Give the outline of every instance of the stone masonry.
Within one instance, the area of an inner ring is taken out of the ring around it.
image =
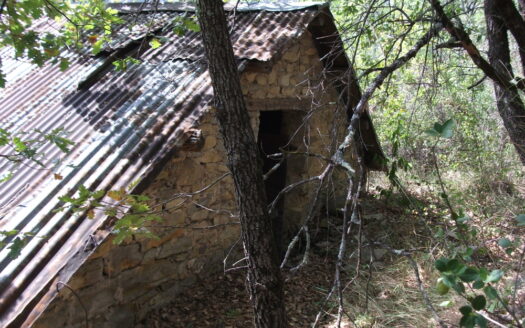
[[[150,310],[167,302],[198,279],[222,268],[223,260],[240,236],[233,183],[230,175],[219,179],[227,173],[225,151],[212,108],[196,128],[201,130],[205,144],[196,151],[178,151],[165,166],[145,192],[155,203],[164,202],[163,221],[154,230],[159,239],[135,238],[117,246],[113,244],[111,238],[103,242],[68,283],[69,288],[64,288],[33,327],[85,327],[84,312],[75,294],[81,299],[87,310],[91,327],[131,327]],[[306,32],[297,42],[289,47],[273,65],[271,71],[260,72],[248,71],[241,75],[241,84],[248,103],[252,126],[257,136],[261,106],[268,103],[276,104],[276,108],[264,108],[264,110],[283,110],[283,128],[290,137],[290,146],[298,153],[309,152],[328,157],[342,138],[346,121],[344,110],[337,105],[337,92],[322,75],[322,66],[310,34]],[[286,195],[284,209],[285,226],[297,225],[304,217],[315,184],[305,184]],[[327,162],[316,156],[292,155],[288,158],[286,183],[289,184],[320,173]],[[234,255],[243,252],[240,241],[235,247]],[[304,105],[288,109],[290,102]],[[279,106],[280,99],[287,105]],[[208,186],[204,192],[195,193]]]

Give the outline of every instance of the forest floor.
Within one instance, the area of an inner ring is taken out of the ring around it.
[[[433,292],[438,273],[432,268],[438,251],[428,252],[432,244],[429,226],[435,218],[430,210],[423,216],[407,210],[402,203],[381,200],[369,194],[362,203],[363,223],[361,234],[361,262],[357,264],[358,232],[354,232],[347,248],[347,262],[343,270],[344,300],[346,315],[341,327],[435,327],[435,322],[431,313],[424,303],[415,272],[408,257],[397,255],[382,247],[371,248],[366,245],[379,240],[393,249],[409,250],[418,264],[418,271],[424,287],[438,310],[447,321],[457,323],[459,319],[459,312],[440,308],[436,305],[447,299]],[[246,292],[243,271],[233,271],[225,274],[221,272],[207,277],[186,292],[177,296],[173,302],[152,312],[135,328],[160,327],[252,327],[252,315]],[[285,273],[285,298],[291,327],[310,327],[319,313],[321,313],[320,327],[336,327],[337,301],[335,297],[325,302],[326,297],[333,284],[336,253],[339,245],[341,218],[331,217],[317,223],[317,231],[311,251],[309,264],[294,274]],[[299,255],[294,261],[300,261]]]

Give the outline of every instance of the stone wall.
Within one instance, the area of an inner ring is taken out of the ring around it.
[[[216,181],[227,172],[225,151],[212,110],[204,116],[198,127],[205,139],[202,148],[196,151],[179,151],[167,164],[145,192],[155,203],[164,202],[163,221],[154,231],[160,239],[135,238],[116,247],[110,239],[105,241],[74,276],[68,284],[82,300],[87,309],[91,327],[130,327],[152,309],[174,298],[178,292],[188,287],[198,279],[222,268],[222,262],[231,247],[239,238],[240,234],[232,179],[228,176]],[[310,35],[307,33],[284,53],[269,72],[244,72],[240,79],[248,102],[252,126],[257,136],[261,105],[274,104],[274,108],[264,110],[283,110],[283,128],[290,137],[290,145],[298,152],[310,152],[328,157],[341,137],[345,121],[344,112],[337,107],[337,92],[321,77],[321,65]],[[38,321],[34,327],[84,327],[84,312],[78,300],[68,287],[63,289]],[[286,183],[292,183],[311,175],[319,174],[327,162],[315,156],[292,156],[288,159]],[[304,216],[314,186],[306,184],[285,197],[285,220],[298,223]],[[213,183],[205,192],[195,193]],[[239,242],[237,249],[239,254],[241,248]]]

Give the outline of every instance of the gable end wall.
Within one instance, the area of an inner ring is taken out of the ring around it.
[[[213,113],[211,108],[198,125],[204,138],[204,145],[197,151],[178,151],[144,192],[156,203],[164,203],[163,221],[155,231],[159,239],[138,238],[117,246],[109,239],[103,242],[68,283],[87,307],[91,327],[131,327],[144,317],[148,311],[170,301],[178,293],[192,285],[197,279],[222,269],[223,261],[232,245],[240,239],[240,234],[232,179],[228,176],[216,181],[227,172],[225,151]],[[337,92],[321,75],[322,68],[310,34],[306,31],[304,36],[283,53],[270,72],[244,72],[240,79],[248,104],[252,126],[257,136],[259,126],[259,111],[261,104],[270,103],[276,106],[264,110],[284,110],[283,128],[291,138],[290,145],[298,152],[308,152],[328,156],[342,138],[346,121],[344,111],[337,106]],[[33,327],[85,327],[84,312],[74,294],[64,287]],[[304,218],[314,185],[305,184],[285,197],[285,219],[290,226],[296,225]],[[325,161],[313,156],[290,156],[287,165],[287,184],[320,173],[326,165]],[[227,263],[234,263],[242,249],[240,241]],[[206,192],[189,195],[215,182]],[[334,177],[335,185],[344,180],[338,172]]]

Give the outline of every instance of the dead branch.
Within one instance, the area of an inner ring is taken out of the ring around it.
[[[472,85],[466,88],[469,90],[470,90],[476,87],[482,83],[487,77],[485,74],[482,78]]]
[[[462,48],[463,46],[461,42],[456,40],[453,40],[445,42],[435,45],[435,49],[445,49]]]
[[[450,35],[460,42],[462,46],[475,64],[490,78],[503,88],[514,90],[517,88],[525,92],[525,82],[521,79],[514,83],[512,82],[513,78],[507,71],[498,70],[494,67],[485,59],[483,57],[477,47],[473,43],[468,34],[464,29],[459,26],[455,25],[445,13],[443,7],[438,0],[430,0],[431,4],[434,9],[438,19],[439,19],[443,26]]]
[[[356,107],[354,108],[352,117],[348,126],[346,136],[342,144],[338,148],[332,158],[334,163],[338,164],[347,170],[351,174],[355,173],[352,168],[344,159],[344,154],[351,145],[360,120],[361,115],[365,112],[368,102],[374,93],[393,72],[402,66],[411,59],[416,56],[420,49],[427,45],[433,37],[437,35],[442,28],[442,24],[437,24],[427,32],[426,32],[406,54],[398,58],[391,64],[385,67],[366,89]]]
[[[303,255],[303,258],[300,264],[293,268],[291,271],[297,271],[301,267],[307,263],[308,259],[308,254],[310,245],[310,241],[309,234],[307,226],[314,215],[319,195],[325,180],[333,168],[333,165],[328,165],[322,173],[318,176],[314,177],[318,182],[318,184],[310,203],[310,208],[308,213],[301,227],[297,233],[289,244],[283,260],[280,266],[281,269],[283,269],[287,262],[292,251],[299,240],[300,233],[305,233],[307,240],[307,247]]]

